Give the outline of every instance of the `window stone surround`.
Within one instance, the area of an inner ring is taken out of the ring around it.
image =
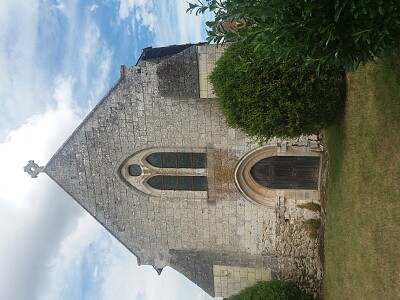
[[[141,192],[153,196],[158,196],[171,194],[171,196],[182,198],[192,197],[195,198],[207,198],[207,191],[161,190],[156,189],[150,186],[147,182],[151,177],[159,175],[196,176],[207,176],[207,168],[159,168],[150,164],[146,159],[149,155],[158,152],[183,152],[202,153],[206,153],[206,150],[201,148],[170,148],[166,147],[158,148],[154,147],[152,148],[148,148],[137,152],[125,160],[117,171],[123,181]],[[142,174],[138,176],[130,176],[128,170],[129,165],[135,165],[133,164],[139,165],[142,170]]]

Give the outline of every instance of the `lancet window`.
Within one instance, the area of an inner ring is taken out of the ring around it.
[[[157,152],[151,154],[146,157],[146,161],[150,164],[155,167],[162,168],[206,168],[206,153],[178,152]]]
[[[207,181],[206,176],[186,176],[164,175],[158,175],[148,178],[147,182],[150,186],[156,189],[163,190],[181,190],[202,191],[207,191]]]
[[[128,159],[123,165],[121,169],[121,175],[131,184],[135,187],[144,192],[155,195],[160,195],[161,191],[172,191],[174,195],[179,197],[180,193],[184,198],[185,194],[178,192],[183,191],[208,191],[207,176],[207,156],[205,152],[180,152],[170,148],[163,151],[159,148],[157,152],[152,149],[147,149],[137,153]]]

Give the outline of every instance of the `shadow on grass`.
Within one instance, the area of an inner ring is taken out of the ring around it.
[[[393,59],[392,62],[382,62],[365,66],[347,76],[349,84],[348,88],[345,117],[325,132],[326,144],[328,148],[330,165],[327,196],[327,215],[325,231],[325,257],[323,291],[324,299],[397,299],[400,294],[400,278],[398,274],[400,263],[398,252],[400,245],[400,233],[398,229],[400,225],[400,155],[398,149],[400,141],[400,64]]]
[[[343,121],[343,117],[342,117],[336,121],[336,123],[326,130],[325,129],[324,136],[326,145],[328,150],[329,162],[329,178],[333,177],[336,178],[338,177],[341,171],[344,152],[344,146],[343,142],[345,139],[345,131],[343,130],[344,126]],[[328,189],[329,187],[329,180],[328,181]]]

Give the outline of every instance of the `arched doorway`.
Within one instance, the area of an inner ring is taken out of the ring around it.
[[[318,190],[318,183],[320,158],[315,156],[270,156],[260,160],[251,168],[250,173],[254,180],[259,184],[265,187],[273,189],[291,189],[314,190]]]
[[[279,152],[279,148],[271,145],[258,148],[249,152],[240,159],[235,168],[235,183],[240,193],[248,200],[253,203],[267,206],[276,209],[277,197],[283,197],[286,199],[306,199],[314,200],[318,199],[320,184],[322,153],[313,151],[305,151],[308,149],[302,149],[290,148],[284,153]],[[311,191],[306,194],[305,191]]]

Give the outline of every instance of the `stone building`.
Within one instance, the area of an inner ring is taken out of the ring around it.
[[[313,202],[316,206],[320,201],[320,181],[322,149],[316,137],[304,137],[290,141],[272,140],[262,147],[238,130],[227,127],[220,112],[207,77],[225,48],[214,45],[191,44],[158,48],[146,48],[135,66],[122,66],[120,79],[73,133],[43,168],[30,161],[25,170],[33,177],[43,170],[138,258],[139,264],[152,265],[159,274],[165,266],[170,266],[183,274],[212,296],[228,296],[257,281],[275,278],[292,278],[301,282],[307,275],[318,284],[310,290],[317,293],[321,274],[315,237],[310,237],[301,225],[306,219],[320,219],[320,211],[305,208]]]

